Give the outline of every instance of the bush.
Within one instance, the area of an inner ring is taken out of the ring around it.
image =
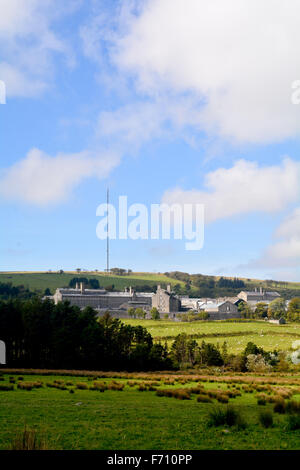
[[[259,421],[264,428],[269,428],[269,427],[273,426],[273,415],[271,411],[261,411],[259,415]]]

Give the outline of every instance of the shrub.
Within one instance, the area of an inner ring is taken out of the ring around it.
[[[271,411],[261,411],[259,415],[259,421],[264,428],[268,428],[272,426],[273,426],[273,415]]]

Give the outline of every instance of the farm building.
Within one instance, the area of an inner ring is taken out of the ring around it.
[[[238,295],[237,297],[242,300],[246,302],[250,305],[254,305],[259,302],[262,302],[269,303],[274,300],[280,297],[280,293],[273,291],[265,291],[261,287],[259,291],[256,287],[254,291],[241,291]]]
[[[241,316],[237,306],[233,303],[229,301],[217,302],[212,302],[208,301],[199,305],[199,310],[207,312],[209,315],[209,319],[215,320],[219,319],[234,318],[240,318]]]

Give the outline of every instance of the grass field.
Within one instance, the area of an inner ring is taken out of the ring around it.
[[[43,292],[48,287],[53,295],[57,287],[67,287],[71,279],[75,277],[85,277],[91,279],[98,279],[100,286],[103,287],[114,285],[116,290],[122,290],[126,287],[133,285],[137,286],[147,284],[156,287],[158,283],[168,283],[172,285],[177,284],[184,284],[180,281],[177,281],[168,277],[163,274],[149,273],[134,273],[124,276],[112,276],[104,273],[86,272],[79,273],[75,272],[65,272],[61,274],[56,273],[36,272],[4,272],[0,273],[0,282],[4,283],[9,282],[14,286],[22,285],[30,290]]]
[[[123,276],[108,275],[107,273],[94,271],[77,273],[76,271],[66,271],[61,274],[54,272],[0,272],[0,282],[11,282],[14,286],[23,285],[31,290],[37,290],[43,292],[48,287],[53,294],[56,288],[68,286],[70,280],[74,277],[81,277],[94,278],[98,279],[101,286],[104,287],[114,284],[116,289],[123,289],[132,285],[136,286],[146,284],[156,287],[158,283],[170,284],[172,285],[179,284],[184,287],[184,282],[173,279],[161,273],[136,272]],[[280,282],[275,281],[271,283],[266,281],[255,279],[243,279],[246,285],[246,288],[251,290],[256,286],[260,286],[266,289],[280,289],[283,293],[285,289],[300,290],[300,283],[294,282]],[[192,285],[191,292],[191,296],[196,288]],[[215,280],[220,278],[216,275]]]
[[[217,321],[205,322],[200,321],[190,322],[178,322],[159,320],[161,321],[133,319],[122,319],[122,322],[133,325],[142,325],[150,332],[154,339],[163,341],[167,340],[168,345],[172,344],[175,337],[180,333],[185,333],[199,342],[203,341],[221,345],[225,340],[227,343],[228,351],[232,353],[239,353],[244,350],[248,342],[253,342],[258,346],[263,347],[266,351],[281,350],[285,351],[291,349],[292,344],[295,340],[300,339],[300,324],[294,324],[278,325],[268,323],[264,321],[236,322]]]
[[[156,389],[185,389],[201,385],[207,393],[213,389],[219,393],[239,389],[240,396],[228,400],[241,414],[247,427],[243,428],[226,425],[208,427],[209,412],[217,406],[223,410],[228,406],[213,399],[211,403],[197,403],[197,394],[192,394],[190,399],[182,400],[156,395],[156,391],[138,391],[139,384],[149,382],[149,376],[145,378],[132,374],[125,379],[122,375],[114,380],[124,385],[123,391],[107,390],[103,392],[88,390],[79,390],[75,387],[78,382],[83,383],[89,388],[94,382],[87,377],[76,377],[37,375],[23,375],[25,382],[41,380],[43,387],[30,391],[17,389],[16,385],[14,391],[0,391],[0,449],[9,449],[18,433],[22,433],[25,424],[28,429],[34,429],[46,442],[49,449],[109,449],[121,450],[125,449],[180,450],[209,449],[300,449],[300,430],[287,431],[288,414],[273,413],[273,403],[267,403],[264,407],[257,404],[258,389],[249,393],[244,390],[249,386],[242,383],[233,384],[233,377],[208,377],[185,378],[184,383],[176,382],[178,376],[166,381],[166,376],[157,376],[160,380]],[[274,383],[277,379],[279,384],[270,386],[270,396],[283,386],[279,382],[285,381],[285,390],[293,391],[293,400],[300,401],[300,376],[274,378],[273,376],[256,378],[248,375],[242,378],[242,382],[270,381]],[[262,409],[272,411],[274,422],[272,427],[265,429],[259,422],[259,414]],[[68,384],[66,391],[47,387],[45,383],[53,383],[56,379]],[[109,385],[113,378],[101,378],[96,381]],[[128,386],[128,379],[135,379],[136,385]],[[8,373],[0,383],[8,384]],[[152,380],[158,380],[153,374]]]

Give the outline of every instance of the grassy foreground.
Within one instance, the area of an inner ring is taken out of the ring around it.
[[[9,377],[14,377],[16,381],[13,391],[0,391],[0,449],[9,449],[17,435],[23,431],[25,423],[27,428],[34,429],[46,442],[46,449],[109,449],[122,450],[127,449],[178,450],[211,449],[300,449],[300,429],[287,431],[288,414],[273,413],[274,403],[267,403],[263,406],[256,404],[261,387],[266,388],[268,396],[272,397],[278,393],[293,393],[292,400],[300,402],[300,375],[286,376],[273,375],[257,377],[249,375],[239,376],[202,376],[194,377],[164,374],[101,374],[96,383],[105,383],[107,387],[114,382],[124,386],[123,390],[106,390],[101,392],[89,389],[94,385],[94,378],[85,376],[29,375],[22,374],[24,383],[41,381],[41,388],[34,388],[30,391],[17,388],[19,374],[5,374],[0,384],[9,384]],[[209,403],[197,402],[197,394],[191,394],[190,399],[183,400],[165,396],[157,396],[157,391],[161,389],[166,390],[185,389],[201,386],[206,393],[215,391],[216,396],[227,391],[235,391],[237,396],[228,400],[242,416],[246,426],[242,428],[225,425],[208,427],[209,413],[217,406],[223,410],[229,405],[220,403],[213,397]],[[259,421],[259,414],[262,409],[271,411],[274,421],[272,426],[266,429]],[[150,381],[157,384],[151,389],[147,385]],[[58,388],[46,386],[54,383],[56,379]],[[138,391],[142,383],[145,391]],[[88,388],[80,390],[78,386]]]

